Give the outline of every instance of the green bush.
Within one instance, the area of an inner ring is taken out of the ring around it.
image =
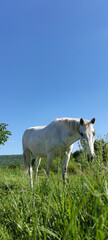
[[[21,164],[17,163],[9,165],[9,167],[7,168],[12,169],[21,169],[22,168]]]

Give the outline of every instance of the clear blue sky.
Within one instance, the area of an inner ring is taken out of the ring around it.
[[[98,135],[103,135],[108,133],[108,0],[93,0],[89,1],[85,0],[78,0],[76,1],[70,0],[6,0],[0,2],[0,101],[0,123],[4,122],[9,124],[8,129],[13,133],[5,145],[0,147],[0,155],[5,154],[18,154],[22,153],[22,135],[25,129],[31,126],[42,125],[48,124],[58,117],[82,117],[86,119],[96,118],[95,129]]]

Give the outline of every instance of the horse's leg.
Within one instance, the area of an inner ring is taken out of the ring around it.
[[[29,169],[30,181],[30,187],[33,188],[33,173],[32,164],[30,163]]]
[[[62,165],[62,175],[64,182],[66,182],[67,174],[67,169],[70,158],[70,153],[71,155],[72,146],[70,150],[70,151],[65,153],[65,157]]]
[[[25,154],[26,155],[26,159],[29,169],[30,183],[30,187],[33,188],[33,175],[32,177],[33,173],[31,160],[32,154],[28,149]]]
[[[47,159],[47,167],[46,171],[47,175],[49,175],[49,171],[51,167],[52,162],[54,155],[51,151],[49,154],[48,152]]]
[[[37,177],[38,169],[41,162],[41,158],[37,157],[35,162],[34,171],[34,178],[36,181]]]

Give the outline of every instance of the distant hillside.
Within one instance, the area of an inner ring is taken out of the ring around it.
[[[19,164],[23,165],[23,155],[0,155],[0,167],[8,167],[15,164]]]

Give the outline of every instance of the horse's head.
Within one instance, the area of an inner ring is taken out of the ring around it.
[[[85,120],[84,121],[81,117],[80,122],[79,131],[80,135],[80,139],[82,147],[87,151],[85,152],[91,152],[91,158],[93,161],[94,157],[94,140],[95,132],[93,128],[93,124],[95,123],[95,119],[94,117],[91,121]]]

